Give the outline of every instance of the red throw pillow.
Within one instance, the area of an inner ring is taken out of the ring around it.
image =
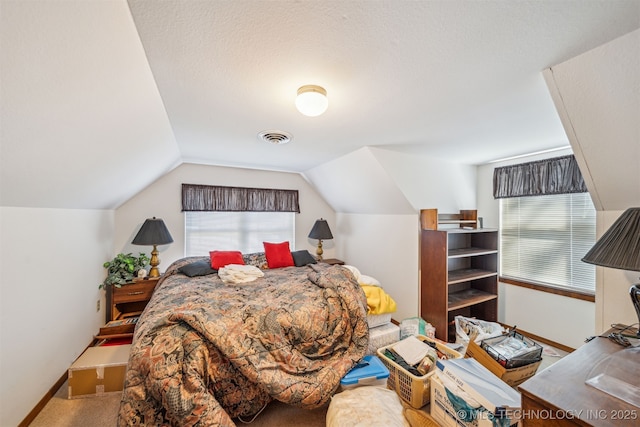
[[[243,257],[241,251],[210,251],[211,267],[214,269],[219,269],[227,265],[232,264],[239,264],[243,265],[244,263]]]
[[[268,265],[270,269],[275,268],[284,267],[295,266],[293,258],[290,251],[289,242],[276,243],[263,242],[266,257]]]

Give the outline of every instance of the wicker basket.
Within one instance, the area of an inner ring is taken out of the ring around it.
[[[430,377],[434,374],[434,370],[423,376],[415,376],[384,355],[385,349],[393,347],[394,344],[379,348],[377,352],[380,359],[389,370],[389,376],[387,382],[388,387],[395,390],[400,397],[411,406],[418,409],[426,405],[430,400]],[[426,341],[433,342],[440,351],[452,358],[462,358],[463,356],[458,352],[450,348],[441,342],[422,335],[415,336],[422,341]]]

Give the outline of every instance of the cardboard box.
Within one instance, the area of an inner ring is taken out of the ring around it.
[[[98,347],[90,347],[70,366],[68,373],[68,399],[99,396],[120,392],[123,390],[125,376],[131,344],[125,345]]]
[[[364,366],[354,368],[343,377],[340,382],[340,391],[364,385],[370,385],[386,387],[387,378],[389,377],[389,371],[379,358],[373,355],[368,355],[363,358],[362,363]]]
[[[461,414],[460,410],[456,408],[447,395],[446,389],[437,375],[433,375],[430,379],[431,383],[430,390],[431,394],[430,415],[443,427],[493,427],[493,422],[490,418],[490,412],[479,412],[474,420],[470,418],[466,420],[459,418]],[[518,420],[509,421],[512,426],[518,424]]]
[[[516,368],[507,369],[501,365],[494,359],[482,348],[471,339],[466,351],[466,357],[471,357],[475,359],[510,386],[517,386],[531,377],[536,373],[541,361],[536,362],[531,364]]]

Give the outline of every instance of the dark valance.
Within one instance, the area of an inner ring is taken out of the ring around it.
[[[587,192],[586,186],[574,156],[569,155],[549,159],[495,168],[493,178],[493,185],[494,199],[503,198]]]
[[[256,188],[232,187],[186,184],[182,184],[182,211],[233,211],[284,212],[300,212],[298,198],[298,190],[287,190]]]

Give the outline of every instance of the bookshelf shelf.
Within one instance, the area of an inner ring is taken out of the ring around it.
[[[498,230],[492,229],[478,228],[477,210],[464,210],[456,214],[438,214],[437,209],[425,209],[420,212],[420,316],[436,327],[436,337],[444,341],[454,341],[455,331],[452,326],[455,315],[474,317],[488,321],[497,321],[498,237]]]

